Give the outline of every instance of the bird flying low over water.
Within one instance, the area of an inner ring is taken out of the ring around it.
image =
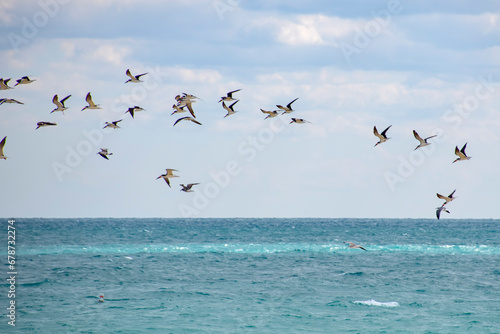
[[[229,102],[227,101],[233,101],[237,100],[233,98],[232,95],[232,94],[241,90],[242,89],[238,89],[233,91],[228,92],[226,96],[221,97],[220,101],[219,102],[219,103],[223,101]]]
[[[223,100],[222,104],[223,108],[227,111],[227,113],[224,117],[224,118],[231,115],[236,113],[238,111],[234,111],[233,107],[234,107],[235,104],[239,102],[239,100],[235,100],[237,101],[233,103],[228,107]]]
[[[53,122],[48,122],[42,121],[37,123],[37,128],[35,129],[41,128],[39,127],[55,126],[58,124]]]
[[[85,106],[82,110],[82,111],[86,109],[101,109],[99,105],[95,104],[92,99],[91,93],[89,92],[86,97],[86,101],[88,104],[88,106]]]
[[[365,248],[359,245],[355,244],[351,242],[345,242],[343,243],[347,243],[349,248],[353,249],[356,248],[363,249],[361,250],[368,251]]]
[[[456,188],[450,195],[446,196],[440,195],[442,194],[437,193],[437,197],[441,199],[445,200],[445,203],[441,206],[443,206],[454,200],[457,197],[453,197],[454,194],[456,190]]]
[[[50,112],[52,113],[56,111],[61,111],[64,115],[64,111],[68,109],[64,104],[65,102],[71,95],[69,95],[64,98],[60,101],[59,101],[58,97],[57,93],[56,95],[54,95],[52,102],[58,107]]]
[[[468,160],[471,158],[467,156],[465,152],[465,149],[467,145],[467,143],[465,143],[465,144],[460,151],[458,148],[458,146],[456,146],[455,151],[455,155],[456,155],[459,157],[452,162],[454,163],[457,161],[461,161]]]
[[[433,135],[424,139],[421,138],[418,133],[414,130],[413,131],[414,136],[420,143],[414,150],[431,144],[426,141],[429,139],[437,136],[438,135]]]
[[[14,87],[20,84],[28,84],[33,82],[37,80],[36,79],[32,80],[27,76],[23,76],[21,79],[17,79],[16,82],[17,82],[14,86]]]
[[[12,87],[8,86],[8,82],[12,79],[6,79],[0,78],[0,90],[14,89]]]
[[[185,120],[186,121],[190,121],[197,124],[202,125],[202,123],[198,122],[195,118],[191,117],[181,117],[183,118],[179,118],[173,125],[174,126],[181,121]]]
[[[144,81],[140,80],[140,77],[146,75],[147,73],[140,74],[135,76],[131,74],[130,70],[128,69],[127,68],[126,75],[130,77],[125,83],[131,82],[135,82],[135,83],[139,82],[143,82]]]
[[[445,205],[441,206],[437,208],[436,209],[436,214],[438,221],[440,218],[441,212],[443,211],[449,213],[451,212],[447,210],[444,206]]]
[[[161,175],[156,178],[157,179],[163,178],[169,187],[171,187],[170,183],[169,178],[178,177],[178,176],[173,174],[174,171],[178,171],[174,169],[166,169],[166,173]]]
[[[278,108],[283,110],[285,111],[281,114],[290,113],[294,111],[291,106],[298,98],[296,98],[293,100],[285,107],[281,105],[276,105]]]
[[[111,122],[105,122],[105,126],[102,128],[104,129],[108,127],[115,129],[119,128],[121,127],[117,124],[123,120],[121,118],[120,120]]]
[[[375,125],[373,131],[373,132],[375,136],[376,136],[379,138],[379,142],[378,142],[374,145],[376,146],[387,141],[389,139],[386,134],[386,133],[388,130],[392,125],[389,125],[385,130],[384,129],[380,135]]]
[[[1,99],[0,100],[0,105],[5,104],[3,103],[8,103],[25,104],[17,100],[8,98],[3,98]]]
[[[310,122],[300,118],[291,118],[291,120],[290,124],[294,123],[301,124],[308,123],[312,123]]]
[[[113,153],[108,152],[108,149],[106,148],[99,148],[102,150],[96,154],[98,154],[102,157],[106,159],[107,160],[109,160],[108,156],[113,155]]]
[[[0,159],[6,160],[7,158],[4,154],[3,149],[5,145],[6,141],[6,136],[5,136],[0,143]]]
[[[130,113],[130,116],[131,114],[132,118],[134,118],[134,114],[136,111],[140,111],[144,110],[144,109],[138,106],[136,106],[128,108],[128,110],[124,113],[127,114],[125,113]]]
[[[193,192],[193,190],[191,189],[194,185],[198,185],[200,183],[189,183],[191,184],[183,185],[185,184],[180,184],[181,188],[182,187],[181,191],[186,192]]]
[[[271,118],[275,117],[279,115],[278,111],[274,110],[275,111],[269,111],[263,110],[262,108],[260,109],[262,113],[268,114],[265,118],[265,119],[270,118]]]

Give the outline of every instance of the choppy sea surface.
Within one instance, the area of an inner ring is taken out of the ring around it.
[[[3,280],[0,333],[329,333],[500,333],[500,220],[338,219],[81,219],[16,219],[16,327],[8,325],[7,313],[9,284]],[[3,272],[7,277],[7,238],[4,238]],[[361,244],[367,251],[349,248],[342,242]],[[102,293],[105,302],[97,301]]]

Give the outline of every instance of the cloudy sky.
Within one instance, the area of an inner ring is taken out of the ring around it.
[[[456,200],[449,204],[445,218],[500,218],[497,195],[500,188],[500,3],[496,1],[411,1],[407,0],[353,1],[136,0],[52,0],[24,1],[8,0],[0,2],[0,77],[11,78],[10,87],[25,74],[37,81],[0,92],[0,98],[13,98],[25,104],[0,104],[0,139],[7,136],[4,154],[9,158],[0,161],[0,210],[3,217],[343,217],[434,218],[436,209],[442,202],[435,193],[447,195],[456,189]],[[201,98],[192,106],[202,126],[189,122],[173,124],[182,114],[171,115],[176,94],[189,93]],[[237,113],[226,118],[219,100],[226,92],[237,89]],[[297,98],[293,113],[266,120],[260,109],[272,110]],[[390,125],[389,141],[375,147],[374,125],[381,131]],[[66,102],[67,112],[53,112],[52,96],[71,96]],[[167,168],[177,169],[179,177],[171,179],[172,189],[158,177]],[[437,134],[426,148],[418,149],[412,130],[425,137]],[[455,162],[454,148],[466,144],[470,160]],[[82,111],[88,91],[103,109]],[[147,72],[142,83],[125,83],[127,68],[135,74]],[[198,182],[193,193],[182,193],[179,184]],[[125,111],[134,104],[145,108],[132,119]],[[100,148],[108,148],[113,154],[108,161],[96,154]],[[103,129],[104,123],[121,119],[120,129]],[[35,129],[38,121],[56,122],[58,126]],[[307,119],[308,124],[289,124],[291,117]]]

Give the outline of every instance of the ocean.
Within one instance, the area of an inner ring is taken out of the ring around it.
[[[249,219],[154,219],[83,218],[79,219],[15,219],[15,298],[6,298],[11,282],[3,282],[0,333],[454,333],[500,333],[500,220],[356,219]],[[9,324],[9,303],[15,299],[15,327]],[[5,236],[3,263],[4,277],[8,278],[7,241]],[[353,242],[367,249],[349,249],[344,242]],[[98,302],[101,294],[105,302]]]

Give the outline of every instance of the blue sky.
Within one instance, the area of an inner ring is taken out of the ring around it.
[[[446,218],[500,218],[496,194],[500,186],[499,162],[500,92],[500,4],[496,1],[444,1],[437,4],[430,1],[246,1],[226,0],[204,1],[65,0],[9,1],[0,3],[0,77],[11,78],[10,85],[26,74],[36,82],[0,92],[0,98],[15,98],[25,105],[0,104],[0,137],[7,136],[4,152],[8,159],[0,161],[1,211],[4,217],[353,217],[432,218],[441,202],[435,193],[447,195],[457,189]],[[188,122],[172,126],[178,115],[171,115],[176,95],[185,92],[202,98],[193,107],[201,126]],[[239,89],[235,115],[228,117],[218,101],[227,91]],[[277,104],[286,104],[298,96],[293,113],[266,120],[260,109],[275,110]],[[73,95],[66,101],[67,112],[50,114],[53,96]],[[411,133],[415,128],[423,137],[438,134],[425,149],[414,150],[418,143]],[[389,141],[375,148],[374,124],[381,131],[390,125]],[[466,144],[470,161],[453,163],[455,146]],[[168,168],[178,169],[178,178],[171,179],[172,188],[156,178]],[[103,109],[82,111],[88,91]],[[147,72],[143,83],[126,83],[128,67],[135,74]],[[181,193],[179,183],[199,182],[192,193]],[[120,130],[103,129],[104,122],[122,119]],[[125,111],[134,104],[145,108],[132,119]],[[96,154],[102,146],[114,153],[108,162]],[[35,130],[37,121],[57,122],[57,126]],[[311,124],[289,124],[291,117],[304,118]]]

